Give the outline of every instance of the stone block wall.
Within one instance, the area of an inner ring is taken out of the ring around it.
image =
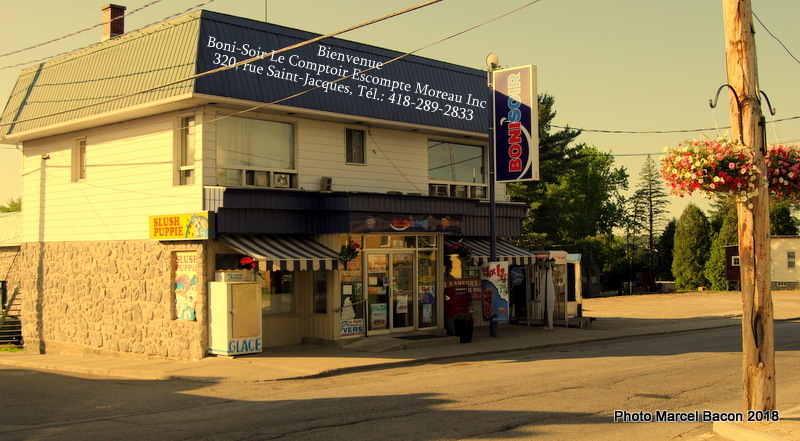
[[[32,353],[71,353],[127,357],[156,357],[193,360],[203,358],[207,347],[206,245],[202,242],[112,241],[70,242],[24,243],[15,267],[19,270],[19,283],[21,287],[23,335],[26,350]],[[173,257],[175,251],[195,251],[198,255],[198,277],[195,321],[176,319],[175,308]]]

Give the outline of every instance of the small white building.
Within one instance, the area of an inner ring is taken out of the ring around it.
[[[800,269],[797,264],[798,258],[798,254],[800,254],[800,236],[773,236],[770,241],[771,245],[771,276],[773,289],[784,289],[793,290],[800,289]]]
[[[797,265],[798,255],[800,252],[800,236],[772,236],[770,240],[771,258],[771,287],[775,290],[795,290],[800,289],[800,270]],[[726,278],[730,281],[740,281],[740,261],[738,249],[738,245],[734,245],[726,247]]]

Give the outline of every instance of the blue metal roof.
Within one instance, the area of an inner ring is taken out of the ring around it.
[[[0,135],[16,134],[127,109],[138,108],[161,101],[201,94],[269,104],[273,103],[310,110],[478,133],[486,133],[488,91],[484,72],[415,56],[407,56],[395,61],[402,53],[334,38],[325,39],[273,56],[271,52],[312,39],[319,35],[271,24],[208,11],[199,11],[123,35],[30,67],[22,71],[0,119]],[[264,57],[247,65],[196,78],[195,74],[223,67],[260,55]]]

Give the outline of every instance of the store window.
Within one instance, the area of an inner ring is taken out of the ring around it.
[[[365,131],[353,129],[346,129],[345,139],[346,151],[346,162],[352,164],[365,164]]]
[[[344,267],[340,269],[339,273],[340,277],[341,302],[340,307],[340,336],[345,338],[350,337],[355,337],[364,335],[365,329],[365,310],[362,265],[362,252],[357,257],[345,263]],[[343,246],[352,242],[359,245],[363,250],[364,244],[360,236],[353,237],[341,235],[339,246]]]
[[[448,142],[430,140],[428,144],[429,190],[431,196],[438,196],[479,199],[485,199],[487,195],[487,187],[484,172],[485,157],[483,146],[460,144]]]
[[[294,313],[295,309],[294,301],[295,283],[295,273],[288,271],[267,271],[258,273],[263,282],[262,291],[262,310],[264,315],[274,315]]]
[[[195,116],[184,116],[177,119],[176,136],[176,148],[178,185],[191,185],[195,183]]]
[[[327,313],[327,301],[328,299],[327,292],[328,280],[327,282],[328,271],[313,271],[314,294],[314,313],[324,314]]]
[[[86,138],[80,138],[75,140],[72,150],[72,163],[71,161],[72,182],[78,182],[86,180]]]
[[[291,188],[296,185],[294,125],[286,123],[237,117],[224,117],[216,122],[217,164],[217,185],[233,187],[249,186],[254,187]]]

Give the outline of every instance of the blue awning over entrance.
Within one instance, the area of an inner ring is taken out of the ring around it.
[[[507,261],[512,265],[528,265],[533,264],[536,260],[536,254],[503,241],[497,240],[496,255],[498,261]],[[472,250],[472,256],[474,264],[481,265],[489,261],[490,253],[490,240],[487,238],[447,238],[444,245],[454,245],[460,242],[469,246]]]
[[[219,236],[221,240],[237,251],[253,258],[258,262],[260,270],[265,271],[332,270],[338,268],[339,258],[336,252],[308,237],[303,236],[273,235],[228,234]]]

